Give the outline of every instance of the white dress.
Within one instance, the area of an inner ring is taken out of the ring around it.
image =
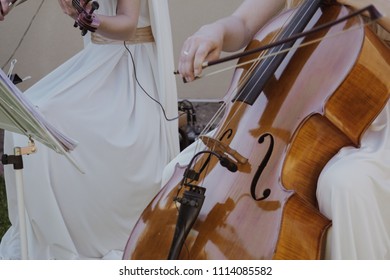
[[[168,118],[177,117],[177,97],[173,61],[168,5],[166,0],[142,0],[138,27],[151,25],[156,43],[128,44],[135,62],[135,72],[130,54],[121,42],[117,44],[100,44],[88,43],[88,36],[83,50],[26,91],[26,95],[55,127],[78,142],[78,146],[70,154],[86,174],[80,173],[65,157],[38,143],[38,152],[24,157],[24,180],[27,221],[28,249],[30,259],[90,259],[111,258],[120,259],[131,230],[142,211],[159,190],[163,168],[179,151],[177,121],[166,121],[161,107],[146,94],[159,101],[165,109]],[[11,226],[0,243],[0,259],[19,259],[20,255],[19,229],[14,175],[12,167],[6,165],[5,172]],[[12,153],[14,146],[27,146],[26,136],[6,132],[5,138],[5,153]],[[117,0],[100,1],[99,14],[115,15]],[[147,93],[142,90],[140,84]]]
[[[390,101],[385,108],[363,136],[360,148],[348,147],[343,148],[325,167],[319,179],[317,190],[317,197],[321,212],[332,220],[332,227],[328,234],[326,257],[330,259],[390,259]]]
[[[321,212],[332,220],[332,227],[328,233],[326,259],[370,259],[375,260],[390,259],[390,137],[390,102],[389,100],[384,109],[364,134],[359,148],[347,147],[340,150],[325,167],[320,176],[317,188],[317,198]],[[390,34],[378,25],[373,27],[378,36],[390,46]]]

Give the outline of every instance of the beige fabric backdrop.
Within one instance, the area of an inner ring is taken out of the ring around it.
[[[9,68],[9,62],[12,57],[18,60],[14,71],[22,77],[31,76],[31,79],[25,81],[18,86],[23,91],[78,51],[83,46],[79,31],[73,27],[73,21],[63,14],[55,0],[30,0],[15,8],[4,22],[0,22],[0,66],[6,73]],[[177,58],[182,44],[186,37],[194,32],[202,25],[229,14],[240,4],[242,0],[198,0],[194,1],[188,0],[169,0],[173,33],[175,59]],[[210,77],[188,84],[183,84],[181,80],[177,79],[179,99],[221,99],[228,88],[232,71]],[[217,65],[214,69],[218,69]]]

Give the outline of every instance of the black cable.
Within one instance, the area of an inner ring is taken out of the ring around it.
[[[138,85],[142,90],[148,97],[159,105],[163,113],[164,117],[167,121],[172,121],[177,119],[181,116],[179,116],[173,118],[169,118],[167,117],[165,109],[161,103],[150,95],[144,88],[140,83],[138,79],[136,70],[134,58],[130,50],[127,46],[125,40],[124,42],[124,46],[130,55],[132,62],[133,67],[134,77]]]
[[[129,53],[131,57],[132,62],[134,71],[134,76],[136,81],[138,85],[142,90],[148,97],[159,105],[163,113],[164,117],[167,121],[173,121],[179,118],[180,116],[175,117],[173,118],[169,118],[167,117],[165,109],[161,103],[150,95],[139,82],[136,71],[135,62],[132,54],[129,48],[127,46],[125,41],[124,45],[126,49]],[[6,62],[2,67],[2,69],[4,69],[6,65],[10,62],[21,45],[24,39],[31,27],[36,17],[45,1],[46,0],[42,0],[37,10],[30,21],[29,25],[28,26],[20,40],[18,44]]]

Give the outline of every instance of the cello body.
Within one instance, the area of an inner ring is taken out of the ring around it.
[[[203,153],[196,159],[193,168],[200,175],[191,180],[191,185],[202,186],[205,197],[198,214],[185,237],[177,255],[178,259],[321,259],[324,253],[326,234],[332,222],[319,212],[316,197],[316,186],[319,175],[326,164],[342,147],[352,145],[358,147],[362,135],[388,101],[390,90],[390,51],[369,29],[362,26],[362,19],[357,17],[306,37],[295,44],[299,44],[326,37],[314,43],[290,50],[264,87],[247,93],[249,83],[246,78],[251,71],[250,65],[236,68],[227,96],[235,96],[229,99],[224,117],[212,136],[204,138],[203,149],[213,149],[216,143],[221,146],[217,152],[226,154],[237,167],[237,171],[230,171],[222,166],[217,158]],[[132,231],[125,249],[124,259],[168,259],[180,218],[177,198],[185,189],[182,184],[189,166],[177,165],[173,176],[146,208]],[[294,11],[290,10],[278,16],[261,29],[247,48],[252,48],[266,44],[271,41]],[[311,19],[306,28],[312,28],[346,15],[350,12],[346,7],[336,5],[319,8]],[[237,93],[237,88],[247,96],[242,99]],[[254,57],[240,58],[239,63]],[[214,139],[211,145],[206,141]],[[257,199],[263,195],[265,199]]]

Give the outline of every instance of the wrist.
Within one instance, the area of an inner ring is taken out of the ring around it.
[[[94,11],[98,9],[100,7],[99,6],[98,2],[94,1],[89,5],[87,10],[86,7],[89,1],[86,1],[88,2],[82,4],[84,5],[79,7],[80,9],[75,8],[78,12],[77,19],[76,17],[75,27],[79,27],[82,32],[82,36],[84,36],[88,31],[93,32],[97,30],[100,25],[100,20],[98,16],[94,14]]]
[[[91,32],[95,32],[99,27],[101,22],[98,16],[94,14],[82,13],[81,12],[78,16],[76,21],[81,30],[86,30]]]
[[[98,29],[101,23],[100,19],[98,15],[92,14],[91,23],[90,25],[92,25],[90,26],[96,30]]]

